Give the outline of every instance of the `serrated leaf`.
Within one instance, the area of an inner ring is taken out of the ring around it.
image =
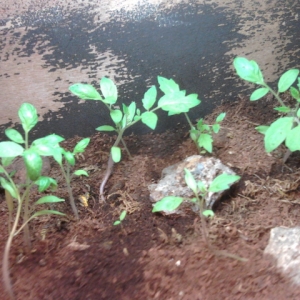
[[[220,113],[216,119],[216,123],[219,123],[223,121],[226,115],[226,113],[222,112],[224,113]]]
[[[112,110],[110,113],[110,115],[114,123],[117,124],[122,120],[123,115],[122,111],[117,109],[118,110]]]
[[[211,135],[210,134],[202,133],[199,138],[198,141],[198,143],[199,147],[203,147],[204,149],[210,153],[212,153],[212,146],[213,140]]]
[[[290,108],[285,106],[280,106],[282,107],[275,107],[274,110],[284,113],[288,113],[292,110]]]
[[[111,149],[112,160],[116,163],[120,162],[121,158],[121,149],[118,147],[113,146]]]
[[[37,123],[38,121],[38,117],[37,112],[35,108],[32,104],[28,103],[23,103],[20,108],[18,112],[19,117],[21,121],[22,126],[25,132],[29,132]]]
[[[5,134],[8,138],[14,142],[18,143],[20,144],[25,143],[25,142],[21,134],[16,130],[12,128],[9,128],[5,130]]]
[[[296,80],[298,76],[299,72],[299,70],[297,69],[291,69],[287,71],[280,77],[278,84],[278,92],[281,93],[287,91]]]
[[[100,126],[95,129],[98,131],[113,131],[117,130],[113,127],[109,125],[102,125],[104,126]]]
[[[246,59],[247,58],[241,57],[236,57],[234,60],[233,64],[238,75],[243,79],[250,82],[258,84],[263,84],[264,82],[263,76],[261,71],[258,65],[255,61]]]
[[[269,127],[269,126],[262,125],[254,128],[260,133],[263,134],[265,134]]]
[[[154,104],[156,100],[157,94],[157,90],[155,86],[153,86],[147,90],[144,95],[144,98],[142,99],[143,107],[147,110],[151,109],[151,108]]]
[[[74,175],[79,176],[83,175],[88,177],[89,176],[87,172],[84,170],[76,170],[74,173]]]
[[[159,76],[157,77],[160,87],[161,91],[166,94],[179,92],[180,90],[179,86],[173,79],[169,79]]]
[[[172,196],[168,196],[155,203],[152,210],[153,214],[155,212],[165,211],[169,212],[173,211],[178,208],[183,201],[183,198],[179,197]]]
[[[299,150],[300,150],[300,126],[298,125],[288,132],[285,142],[286,147],[292,152]]]
[[[71,92],[72,93],[77,96],[81,99],[86,100],[102,100],[102,98],[98,91],[97,92],[96,88],[89,84],[88,84],[77,83],[70,86],[69,89]]]
[[[166,96],[161,97],[159,101],[158,102],[158,106],[162,108],[161,109],[169,112],[169,115],[179,114],[182,113],[187,112],[192,108],[200,104],[202,102],[197,98],[198,94],[191,94],[187,96],[185,96],[185,91],[178,91],[180,92],[176,92],[169,94],[164,95]]]
[[[287,135],[292,128],[293,124],[293,117],[284,117],[277,120],[271,124],[265,133],[264,141],[266,152],[270,152],[277,148],[282,142],[286,139]]]
[[[269,91],[269,89],[264,87],[265,88],[260,88],[256,90],[252,93],[250,97],[250,101],[256,101],[260,99],[266,95]]]
[[[209,190],[211,192],[218,192],[223,191],[229,189],[229,188],[232,184],[240,179],[240,176],[236,175],[232,175],[226,174],[225,173],[218,176],[214,179],[210,185]]]
[[[14,142],[10,141],[3,141],[5,142],[0,142],[0,157],[5,158],[5,157],[9,157],[9,158],[18,156],[22,154],[24,150],[24,148],[20,145]]]
[[[191,172],[187,169],[186,168],[184,169],[185,173],[185,181],[188,186],[193,192],[195,194],[197,194],[197,185],[196,181],[193,176]]]
[[[153,130],[155,129],[157,124],[158,118],[156,114],[153,112],[147,111],[143,113],[142,113],[141,117],[143,118],[141,119],[143,123]]]
[[[43,204],[48,203],[53,203],[64,202],[65,200],[61,198],[59,198],[53,195],[46,195],[48,196],[44,196],[39,199],[39,200],[35,202],[35,205]]]
[[[83,139],[77,143],[73,151],[73,154],[82,153],[84,152],[90,141],[90,138],[85,138]]]
[[[104,77],[100,80],[100,83],[101,91],[105,99],[104,98],[104,102],[108,102],[110,104],[115,104],[117,100],[118,96],[117,88],[113,81],[111,79]]]

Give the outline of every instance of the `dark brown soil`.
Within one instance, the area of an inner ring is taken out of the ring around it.
[[[11,273],[17,299],[38,300],[70,299],[77,300],[122,299],[126,300],[155,299],[192,299],[300,299],[300,288],[295,287],[275,269],[274,264],[262,254],[268,242],[270,229],[277,226],[293,227],[300,224],[299,187],[299,157],[296,153],[289,159],[287,165],[282,165],[281,159],[285,149],[280,149],[271,154],[264,153],[263,136],[256,132],[254,127],[270,122],[277,116],[268,105],[260,101],[252,103],[246,100],[239,99],[233,103],[226,103],[207,118],[210,122],[222,111],[228,112],[220,135],[216,136],[214,154],[243,177],[222,200],[215,211],[215,217],[208,222],[209,239],[216,248],[248,259],[248,263],[212,254],[203,242],[199,218],[190,211],[184,216],[164,216],[152,213],[147,186],[159,179],[163,168],[180,161],[186,157],[197,153],[196,148],[189,139],[186,129],[170,131],[160,135],[130,136],[125,139],[134,158],[130,161],[125,154],[121,163],[117,164],[107,186],[108,200],[103,204],[98,204],[98,189],[105,171],[109,148],[113,142],[113,138],[98,133],[93,136],[84,156],[79,158],[77,167],[89,169],[90,177],[74,179],[73,185],[76,198],[90,190],[89,207],[85,208],[77,204],[80,210],[80,221],[75,221],[72,215],[64,183],[53,163],[51,175],[58,179],[60,186],[57,194],[67,200],[55,208],[66,213],[66,217],[45,216],[33,221],[31,227],[33,247],[29,253],[25,251],[21,235],[15,239],[11,253]],[[7,237],[7,209],[2,192],[0,206],[1,254]],[[121,226],[112,226],[124,208],[129,212]],[[72,148],[80,138],[74,138],[64,143],[66,147]],[[0,294],[5,295],[1,286]]]

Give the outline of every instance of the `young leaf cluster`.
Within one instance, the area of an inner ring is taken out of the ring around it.
[[[282,74],[277,84],[277,92],[274,91],[264,80],[261,70],[256,62],[242,57],[238,57],[234,59],[233,64],[238,75],[245,80],[261,86],[253,92],[250,97],[250,101],[257,101],[269,93],[272,93],[279,103],[279,106],[274,108],[277,111],[282,114],[280,118],[276,120],[269,126],[259,126],[256,128],[260,133],[264,134],[264,143],[266,152],[270,152],[276,149],[284,142],[286,147],[292,152],[300,150],[300,112],[299,108],[300,102],[300,84],[299,69],[291,69]],[[296,102],[295,107],[291,107],[283,102],[279,94],[289,91],[293,98]],[[291,86],[297,81],[296,87]]]

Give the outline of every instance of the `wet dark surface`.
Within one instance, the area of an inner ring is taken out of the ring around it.
[[[236,100],[236,95],[249,87],[238,81],[231,67],[232,61],[226,54],[230,51],[233,43],[241,43],[246,37],[238,33],[239,15],[235,14],[228,15],[224,11],[211,5],[193,4],[178,5],[170,9],[154,13],[155,6],[147,5],[140,7],[139,14],[122,10],[113,13],[113,20],[108,23],[94,23],[98,15],[89,11],[88,6],[67,11],[55,7],[42,12],[24,13],[15,25],[26,27],[26,32],[21,38],[15,33],[23,49],[14,48],[14,55],[31,57],[37,50],[44,62],[43,68],[50,72],[55,72],[62,69],[71,70],[76,68],[89,69],[88,77],[83,76],[82,81],[98,86],[97,69],[106,67],[109,78],[109,70],[114,70],[115,75],[114,79],[118,87],[119,101],[128,104],[132,101],[136,101],[139,108],[144,93],[150,85],[157,84],[156,75],[172,78],[188,93],[197,93],[202,101],[201,105],[191,111],[190,116],[194,120],[211,112],[214,107],[224,99]],[[82,103],[67,90],[53,90],[53,96],[59,101],[64,102],[65,106],[58,111],[50,110],[36,128],[37,136],[55,132],[67,138],[75,135],[88,136],[94,133],[97,126],[111,123],[106,110],[101,104],[90,101]],[[181,116],[167,117],[165,113],[159,112],[158,132],[171,128],[179,122],[185,122]],[[122,59],[122,64],[114,63],[106,65],[105,56],[100,59],[96,55],[109,51],[116,57]],[[141,134],[150,130],[140,123],[132,129],[136,133]],[[289,21],[290,34],[294,33],[295,21]],[[13,28],[1,31],[4,38],[7,32]],[[3,124],[0,128],[2,132],[9,124]],[[75,83],[65,78],[70,85]],[[224,44],[224,40],[233,42]],[[91,44],[96,51],[91,51]],[[63,80],[59,75],[56,80]]]

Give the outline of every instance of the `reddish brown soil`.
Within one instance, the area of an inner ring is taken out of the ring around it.
[[[226,111],[227,115],[220,135],[216,137],[214,155],[233,168],[243,179],[225,196],[215,210],[216,216],[208,222],[210,242],[218,249],[247,258],[249,262],[243,262],[222,256],[216,256],[207,248],[202,239],[199,218],[190,211],[184,216],[164,216],[152,213],[147,186],[159,179],[162,169],[196,153],[196,149],[189,139],[186,130],[176,130],[159,135],[133,136],[125,138],[134,160],[129,160],[127,156],[116,166],[107,186],[109,198],[105,204],[98,205],[98,188],[105,170],[109,149],[114,139],[97,133],[91,139],[91,143],[83,157],[78,157],[78,167],[88,167],[90,178],[76,178],[73,183],[76,199],[90,188],[89,208],[80,207],[80,221],[74,221],[68,201],[55,208],[66,213],[66,217],[47,216],[32,221],[31,226],[33,248],[29,253],[25,251],[21,235],[15,239],[11,253],[11,273],[17,299],[38,300],[71,299],[75,300],[124,299],[173,299],[300,299],[300,288],[295,287],[275,269],[274,264],[262,255],[268,241],[270,229],[277,226],[293,227],[300,224],[299,187],[299,156],[293,155],[284,167],[281,162],[282,149],[267,155],[263,147],[263,136],[257,133],[254,127],[260,124],[266,124],[276,117],[268,105],[258,102],[252,103],[240,100],[225,104],[207,118],[212,121],[220,111]],[[1,254],[7,237],[7,209],[2,192],[0,206]],[[54,164],[50,174],[59,179],[60,187],[57,194],[67,199],[67,191]],[[128,209],[128,214],[121,227],[112,225],[124,208]],[[65,146],[72,148],[80,138],[66,141]],[[0,294],[4,296],[4,289],[0,286]]]

